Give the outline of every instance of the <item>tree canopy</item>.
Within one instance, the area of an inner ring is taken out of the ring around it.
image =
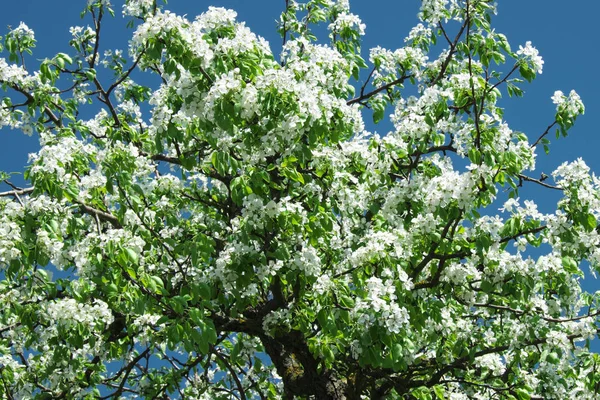
[[[492,28],[496,5],[491,0],[423,0],[417,23],[397,49],[359,47],[366,28],[345,0],[284,0],[277,28],[284,42],[282,56],[275,56],[268,43],[239,21],[234,11],[211,7],[195,18],[174,15],[155,0],[130,0],[114,6],[107,0],[89,0],[82,16],[89,25],[72,27],[71,52],[29,64],[36,42],[34,32],[23,23],[2,37],[0,126],[39,136],[40,146],[23,173],[27,186],[17,188],[9,171],[1,173],[0,223],[0,396],[9,399],[31,398],[346,399],[595,399],[599,392],[598,355],[589,350],[598,329],[598,295],[581,290],[582,267],[594,272],[600,268],[600,181],[581,160],[563,164],[549,176],[533,175],[538,150],[548,151],[549,138],[564,136],[585,108],[576,92],[556,92],[549,103],[550,125],[536,138],[510,129],[498,101],[523,95],[523,87],[543,71],[544,61],[529,41],[512,48],[506,36]],[[133,34],[127,51],[108,48],[101,40],[102,23],[116,12],[126,16]],[[533,201],[518,198],[524,184],[561,194],[554,211],[543,214]],[[365,129],[366,118],[390,123],[391,131],[381,136]]]

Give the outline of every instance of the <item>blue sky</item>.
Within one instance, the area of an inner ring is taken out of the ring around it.
[[[569,137],[556,140],[552,135],[551,154],[547,156],[541,152],[538,157],[538,169],[531,175],[537,177],[543,172],[548,174],[564,161],[571,161],[581,156],[596,173],[600,175],[600,159],[597,155],[600,139],[597,126],[600,121],[600,97],[596,94],[600,86],[597,76],[599,58],[595,50],[599,34],[597,30],[600,2],[590,1],[580,2],[574,7],[560,0],[516,1],[499,1],[498,14],[493,21],[496,31],[506,34],[514,50],[529,40],[539,49],[545,61],[543,74],[531,84],[525,86],[525,97],[503,101],[506,111],[505,117],[512,129],[525,132],[533,141],[554,118],[554,106],[550,99],[556,89],[567,93],[573,88],[580,94],[586,106],[586,115],[579,118]],[[86,25],[91,21],[80,19],[79,15],[87,0],[27,0],[22,1],[4,1],[0,15],[0,35],[5,35],[8,26],[16,27],[22,21],[35,31],[38,42],[33,58],[38,60],[52,56],[59,52],[69,52],[69,26]],[[416,16],[421,2],[414,0],[351,0],[352,11],[361,16],[367,27],[363,43],[363,56],[368,57],[368,49],[378,45],[394,49],[402,45],[403,38],[418,21]],[[221,6],[238,10],[238,19],[245,22],[256,33],[266,38],[271,44],[275,54],[279,53],[281,39],[276,32],[276,22],[285,0],[170,0],[167,8],[179,14],[186,14],[190,19],[206,10],[209,5]],[[20,132],[0,129],[0,141],[3,153],[0,159],[0,171],[21,171],[27,160],[27,154],[37,149],[37,139],[24,136]],[[103,31],[104,48],[127,48],[127,41],[133,31],[125,28],[126,21],[121,17],[121,0],[113,0],[117,17],[106,21]],[[552,211],[556,197],[527,186],[521,193],[521,198],[534,197],[543,211]],[[384,135],[389,127],[366,125]],[[599,284],[588,281],[585,286],[589,290],[596,290]]]

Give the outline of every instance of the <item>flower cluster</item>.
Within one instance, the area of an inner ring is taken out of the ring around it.
[[[406,308],[400,306],[396,300],[396,289],[394,285],[393,280],[389,279],[384,281],[376,277],[370,277],[367,282],[366,289],[368,293],[367,298],[363,301],[357,302],[353,311],[357,316],[359,324],[366,324],[370,325],[377,320],[387,331],[394,333],[399,333],[409,322],[409,316]]]
[[[544,62],[537,49],[531,45],[531,41],[527,41],[524,47],[519,45],[519,50],[515,53],[520,56],[521,56],[524,61],[529,65],[530,65],[533,70],[540,74],[542,73],[543,67]]]
[[[420,9],[419,18],[423,21],[427,22],[431,26],[437,25],[442,19],[447,19],[449,15],[447,10],[448,0],[426,0],[422,2]]]
[[[28,75],[27,71],[21,66],[13,64],[8,64],[4,58],[0,58],[0,82],[12,84],[17,85],[22,85],[24,80]]]
[[[575,117],[584,113],[585,109],[584,105],[579,95],[572,89],[567,97],[562,91],[557,90],[552,97],[552,101],[556,106],[557,113],[564,113],[570,118]]]
[[[19,26],[11,31],[7,34],[7,38],[12,39],[19,41],[29,41],[33,42],[35,39],[34,31],[28,27],[24,22],[20,22]]]
[[[342,14],[337,15],[335,21],[331,23],[328,27],[332,35],[343,34],[347,30],[357,31],[359,35],[364,35],[366,26],[360,19],[357,15],[345,13],[340,13]]]
[[[106,328],[113,322],[114,318],[107,304],[100,300],[96,299],[93,304],[80,303],[73,299],[62,299],[48,304],[45,310],[45,318],[54,323],[70,328],[75,328],[79,323],[92,330],[98,330]]]
[[[123,7],[122,12],[124,16],[139,17],[143,17],[147,15],[147,14],[151,12],[154,6],[155,2],[154,0],[127,0]]]

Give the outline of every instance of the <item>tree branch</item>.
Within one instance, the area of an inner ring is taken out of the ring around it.
[[[392,87],[396,85],[401,84],[407,79],[411,78],[414,75],[404,75],[399,78],[389,83],[383,85],[377,88],[372,91],[347,101],[346,105],[350,105],[361,102],[374,96],[379,93]]]

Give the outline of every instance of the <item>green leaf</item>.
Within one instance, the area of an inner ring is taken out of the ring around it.
[[[50,227],[52,232],[57,235],[60,235],[60,230],[59,225],[57,221],[53,219],[49,223],[49,227]]]
[[[344,307],[349,308],[349,309],[354,307],[355,302],[354,301],[350,296],[345,295],[341,295],[340,298],[340,304]]]
[[[203,282],[202,282],[198,284],[197,289],[198,287],[198,292],[201,298],[207,300],[211,298],[211,291],[210,287],[207,283]]]
[[[139,256],[138,255],[134,250],[129,248],[125,248],[125,253],[129,262],[136,264],[138,263]]]
[[[129,265],[125,267],[125,270],[132,279],[137,279],[137,275],[136,271]]]
[[[289,179],[293,181],[298,182],[302,184],[306,184],[305,183],[303,175],[294,168],[281,168],[281,173]]]
[[[71,57],[65,53],[59,53],[58,52],[57,57],[61,59],[65,62],[69,64],[72,64],[73,62]]]
[[[236,205],[241,206],[243,203],[243,198],[252,193],[252,189],[247,184],[247,177],[242,176],[234,178],[231,182],[230,187],[231,198]]]
[[[548,363],[556,365],[557,364],[560,362],[560,359],[557,353],[555,352],[551,352],[546,356],[546,360]]]
[[[565,271],[571,274],[578,274],[580,271],[577,264],[576,260],[569,256],[563,256],[562,259],[562,266],[564,267]]]
[[[204,323],[201,310],[196,308],[191,308],[187,311],[192,321],[195,325],[197,327],[204,327]]]
[[[325,360],[329,361],[331,364],[335,359],[335,355],[330,346],[329,345],[325,345],[323,348],[323,354],[325,358]]]
[[[517,395],[518,400],[530,400],[531,398],[531,394],[526,390],[522,388],[519,388],[515,390],[515,392]]]
[[[211,344],[216,344],[217,340],[217,334],[216,329],[212,321],[213,320],[208,320],[203,331],[203,333],[207,338],[208,342]]]
[[[232,160],[229,154],[219,151],[215,151],[211,156],[211,162],[216,171],[221,175],[225,176],[232,174]]]
[[[422,386],[412,391],[414,392],[410,393],[417,399],[422,400],[432,400],[432,396],[430,391],[429,388],[425,387],[426,386]]]
[[[589,232],[597,228],[598,224],[594,215],[590,213],[589,213],[585,216],[584,221],[584,227],[588,229],[586,230]]]
[[[480,283],[480,289],[484,292],[489,293],[493,291],[495,286],[488,281],[484,280]]]
[[[481,152],[474,147],[473,147],[468,151],[469,158],[472,162],[474,164],[481,164]]]
[[[96,70],[94,69],[87,69],[85,72],[86,77],[91,81],[95,81],[94,80],[96,76]]]
[[[201,353],[205,354],[208,352],[209,348],[209,344],[205,336],[200,332],[196,329],[191,329],[190,332],[191,335],[193,340],[198,346]]]
[[[445,398],[445,391],[444,387],[440,385],[433,386],[433,388],[436,397],[440,400],[444,400]]]
[[[376,125],[377,124],[384,118],[385,107],[379,107],[379,106],[373,108],[373,121]]]
[[[150,276],[150,280],[152,281],[155,286],[156,289],[155,290],[160,293],[164,293],[165,292],[165,288],[163,280],[160,277],[156,276]]]

